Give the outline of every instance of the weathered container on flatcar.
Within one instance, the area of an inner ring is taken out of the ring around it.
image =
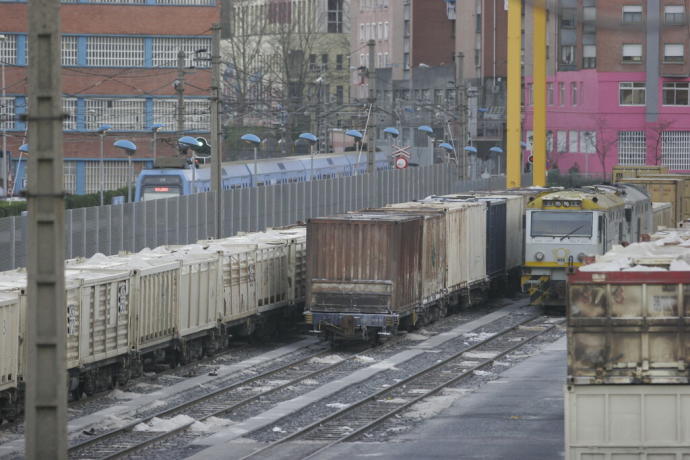
[[[690,174],[650,174],[642,176],[642,178],[672,179],[676,179],[682,181],[680,185],[681,191],[680,193],[681,197],[683,213],[679,220],[690,219]]]
[[[382,332],[395,329],[400,317],[411,314],[422,302],[422,265],[424,220],[421,216],[385,213],[354,213],[327,218],[310,219],[307,228],[307,319],[311,321],[317,331],[332,329],[344,336],[354,336],[359,332],[366,336],[369,328]]]
[[[477,197],[478,200],[486,202],[487,206],[486,233],[486,274],[490,278],[498,277],[506,273],[506,218],[507,212],[505,199],[493,197]]]
[[[570,383],[585,384],[690,383],[689,365],[690,335],[690,271],[585,271],[587,266],[569,276],[568,295],[568,374]],[[651,264],[663,262],[660,257],[657,261],[650,260]]]
[[[635,166],[615,165],[612,170],[613,183],[618,182],[622,179],[627,178],[632,178],[641,177],[650,174],[662,174],[667,172],[668,168],[661,166],[633,165]]]
[[[432,197],[422,201],[388,205],[393,209],[424,209],[443,212],[445,216],[446,238],[446,255],[445,259],[447,264],[446,288],[450,294],[462,290],[487,280],[486,271],[486,203],[473,200],[457,200],[440,197]]]
[[[505,267],[507,271],[520,269],[523,263],[524,257],[524,219],[526,203],[524,196],[516,194],[503,194],[499,192],[491,192],[481,193],[477,192],[476,197],[491,197],[505,200],[506,204],[505,235]],[[531,194],[530,197],[536,194]],[[520,276],[518,271],[517,276]]]
[[[565,390],[565,430],[566,460],[647,460],[686,459],[690,457],[690,386],[684,385],[570,385]]]
[[[685,188],[685,179],[657,178],[652,178],[641,177],[637,178],[624,178],[618,182],[640,185],[646,190],[650,197],[652,202],[670,202],[672,205],[672,211],[673,227],[676,227],[685,214],[683,193]]]
[[[20,376],[24,375],[24,370],[26,366],[27,352],[26,346],[27,340],[26,334],[27,332],[26,326],[27,304],[26,290],[27,282],[25,269],[17,269],[13,270],[0,272],[0,293],[18,297],[19,306],[18,341],[19,345],[18,366],[18,371]]]
[[[652,208],[653,230],[655,232],[663,228],[674,228],[673,222],[673,218],[672,207],[671,203],[665,202],[652,202]]]
[[[19,381],[20,351],[20,333],[19,329],[20,325],[20,298],[17,293],[5,292],[0,292],[0,392],[12,388],[16,388]],[[0,406],[2,406],[2,399],[0,396]]]

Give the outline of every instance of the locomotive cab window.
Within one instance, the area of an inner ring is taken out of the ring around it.
[[[531,212],[531,237],[561,237],[590,238],[592,235],[593,221],[593,212],[569,212],[547,211]]]

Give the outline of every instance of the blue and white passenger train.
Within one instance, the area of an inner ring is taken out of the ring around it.
[[[312,176],[317,180],[353,175],[366,172],[367,166],[367,153],[349,152],[338,154],[323,154],[315,156],[313,160],[313,171],[311,156],[306,155],[265,159],[258,160],[256,164],[256,175],[254,160],[249,160],[223,163],[222,180],[224,189],[230,189],[310,181]],[[158,168],[142,170],[136,180],[135,201],[158,199],[209,191],[211,187],[211,169],[208,164],[198,169],[184,168]],[[389,156],[383,152],[376,152],[376,170],[389,169],[391,166]]]

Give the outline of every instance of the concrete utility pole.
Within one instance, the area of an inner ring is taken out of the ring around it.
[[[464,79],[464,53],[460,52],[456,54],[455,64],[456,66],[456,85],[457,89],[456,100],[456,108],[458,115],[458,122],[459,126],[458,137],[458,145],[454,146],[456,150],[456,156],[459,148],[462,152],[462,165],[458,168],[459,178],[466,178],[468,169],[467,152],[464,148],[467,141],[467,94]]]
[[[532,172],[533,176],[532,185],[541,186],[546,186],[546,21],[546,6],[544,0],[534,0],[533,5],[533,90],[534,94],[533,115],[533,163]]]
[[[184,95],[185,73],[184,69],[185,65],[185,59],[186,55],[183,50],[179,50],[177,58],[178,76],[174,86],[177,93],[177,127],[178,135],[183,135],[185,128],[185,114]]]
[[[212,169],[212,190],[214,194],[216,207],[215,232],[215,238],[220,239],[223,235],[222,229],[223,219],[223,209],[222,172],[222,142],[220,134],[219,106],[220,102],[220,44],[221,26],[215,23],[212,27],[211,62],[212,68],[211,99],[211,147]]]
[[[369,53],[368,60],[368,103],[371,108],[367,133],[367,172],[372,175],[375,171],[375,152],[376,130],[376,112],[375,108],[376,100],[376,80],[375,57],[375,40],[369,40],[367,44]]]
[[[521,146],[520,142],[521,130],[521,46],[522,39],[521,20],[522,0],[508,0],[507,63],[507,145],[506,172],[506,189],[519,188],[521,184]]]
[[[28,310],[27,314],[28,338],[25,450],[27,459],[65,459],[67,443],[67,395],[65,361],[66,323],[64,277],[64,213],[61,78],[59,1],[55,0],[30,0],[28,8],[29,40],[29,103],[28,128],[31,153],[28,166],[28,201],[27,286]]]
[[[2,152],[3,152],[1,173],[3,182],[2,186],[4,190],[4,196],[8,196],[8,164],[6,140],[7,135],[6,130],[6,125],[9,120],[6,119],[7,111],[4,107],[6,107],[6,92],[5,69],[5,63],[3,59],[0,64],[1,68],[2,102],[4,116],[1,121],[2,125]],[[0,34],[0,45],[4,47],[6,39],[5,35]]]

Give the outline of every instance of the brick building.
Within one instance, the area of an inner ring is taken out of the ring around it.
[[[63,107],[68,117],[64,123],[65,187],[69,193],[93,192],[99,189],[98,176],[100,145],[99,126],[111,125],[103,140],[106,163],[106,190],[124,185],[127,175],[125,156],[111,145],[117,139],[130,139],[138,145],[136,160],[151,160],[153,153],[153,124],[164,124],[157,136],[157,155],[176,155],[177,95],[174,85],[178,78],[177,55],[179,50],[184,50],[188,56],[184,73],[185,133],[206,136],[209,130],[208,90],[211,78],[208,59],[208,54],[197,50],[210,51],[210,26],[220,21],[220,8],[214,0],[116,0],[106,3],[81,1],[61,3]],[[5,65],[6,97],[0,106],[7,134],[7,147],[16,165],[18,148],[26,139],[26,125],[19,117],[27,111],[27,3],[23,1],[0,1],[0,12],[0,58]]]

